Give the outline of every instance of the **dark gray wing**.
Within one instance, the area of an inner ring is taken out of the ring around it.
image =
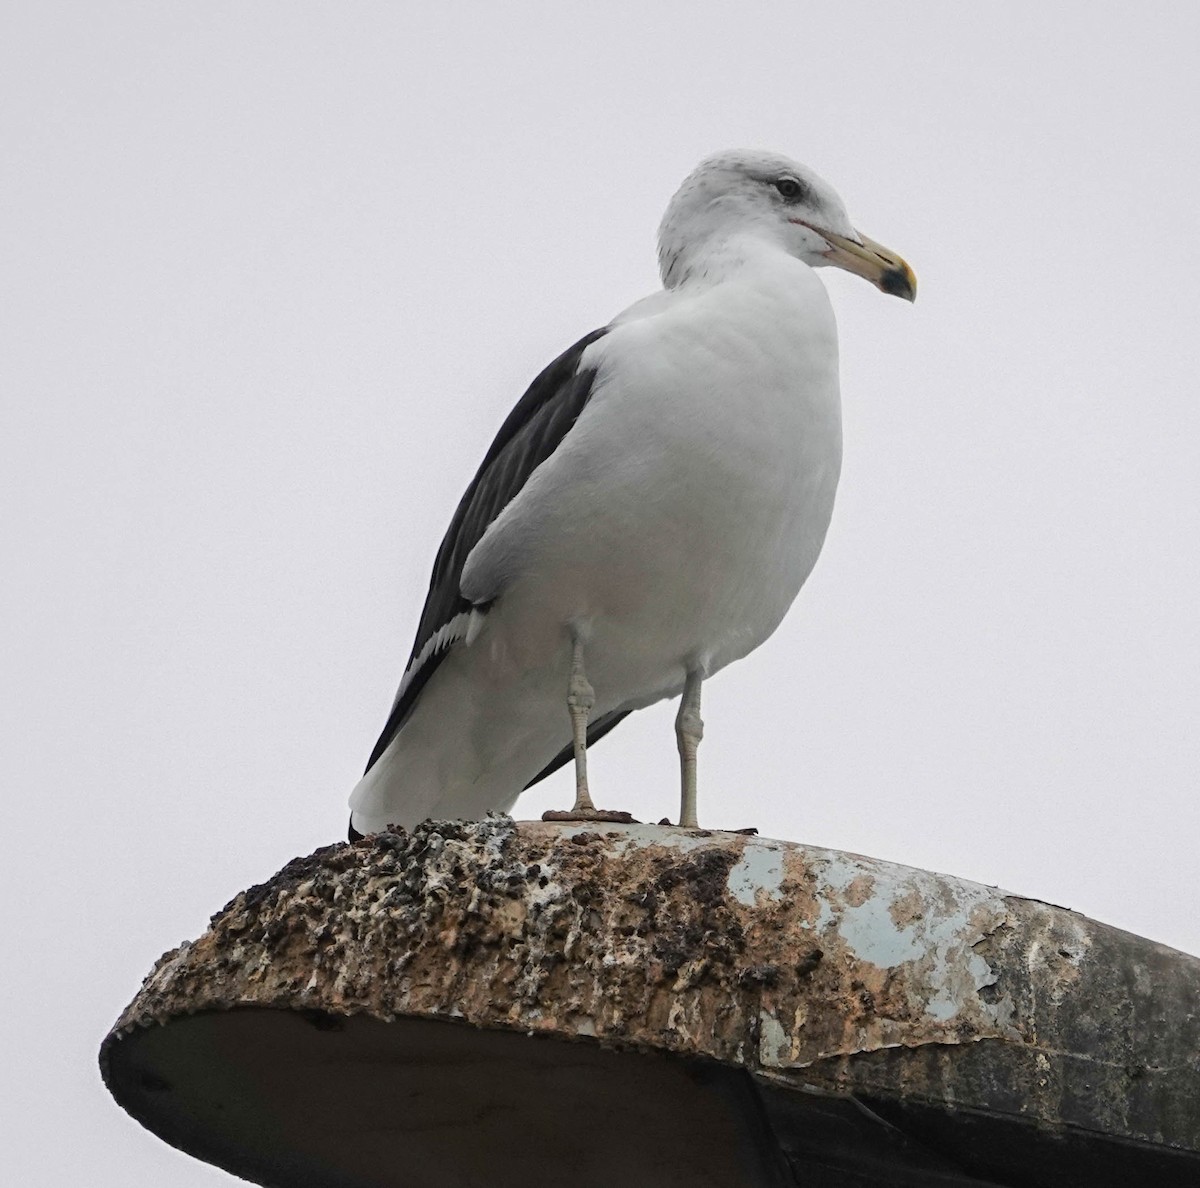
[[[577,420],[591,395],[595,370],[578,368],[584,350],[608,331],[605,327],[584,336],[539,374],[506,419],[457,508],[437,553],[427,596],[408,664],[390,715],[367,763],[369,771],[396,735],[426,683],[452,644],[463,635],[473,605],[461,595],[460,582],[464,562],[493,520],[521,490],[537,466],[550,457]],[[554,763],[543,774],[562,764]]]

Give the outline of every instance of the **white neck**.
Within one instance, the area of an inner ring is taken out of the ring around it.
[[[760,234],[744,227],[725,234],[717,233],[687,247],[664,240],[660,248],[660,266],[664,288],[673,289],[717,284],[749,269],[777,267],[782,263],[801,264],[779,244]]]

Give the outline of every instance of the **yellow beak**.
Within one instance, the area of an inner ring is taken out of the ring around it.
[[[914,302],[916,294],[916,278],[908,263],[900,256],[860,233],[857,241],[810,224],[804,223],[830,243],[830,248],[824,254],[831,263],[868,280],[883,292]]]

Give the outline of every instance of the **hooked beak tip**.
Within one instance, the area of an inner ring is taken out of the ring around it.
[[[886,270],[881,274],[877,283],[880,290],[887,294],[899,297],[911,302],[915,302],[916,292],[916,282],[915,277],[910,268],[893,267]]]

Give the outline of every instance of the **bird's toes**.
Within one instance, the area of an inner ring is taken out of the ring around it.
[[[575,809],[567,811],[548,810],[542,814],[542,820],[548,822],[606,822],[628,824],[640,824],[629,812],[614,810],[606,810],[594,809]]]
[[[747,827],[738,829],[723,831],[744,836],[757,836],[759,831],[756,827]],[[661,826],[675,827],[675,823],[668,818],[663,817],[657,824]],[[707,833],[711,831],[705,830],[701,832]]]

